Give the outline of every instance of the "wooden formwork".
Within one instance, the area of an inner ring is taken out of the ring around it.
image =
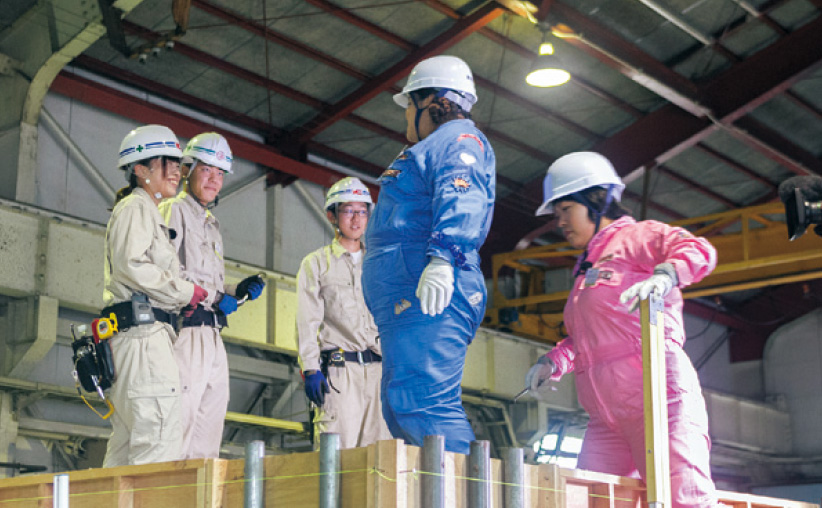
[[[222,505],[225,470],[228,461],[219,459],[192,460],[102,469],[92,469],[69,472],[70,508],[107,508],[112,507],[135,508],[209,508],[227,505]],[[41,474],[0,480],[0,508],[52,508],[53,474]]]
[[[243,506],[244,486],[244,461],[215,459],[186,461],[70,472],[70,508],[238,508]],[[397,441],[384,441],[368,447],[342,451],[339,476],[341,508],[422,508],[420,488],[424,474],[421,470],[421,449]],[[639,480],[546,465],[524,465],[525,506],[532,508],[637,508],[645,505],[645,485]],[[264,458],[264,507],[310,508],[319,506],[319,453],[296,454],[268,456]],[[52,474],[30,476],[0,480],[0,508],[33,508],[52,507]],[[467,477],[467,456],[447,452],[446,457],[445,487],[447,508],[468,508],[467,499],[471,479]],[[730,492],[719,492],[720,501],[732,508],[819,508],[819,505]],[[491,459],[491,501],[494,508],[504,508],[503,500],[505,484],[501,460]]]

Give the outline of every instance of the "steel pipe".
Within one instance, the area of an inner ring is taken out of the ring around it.
[[[422,505],[428,508],[445,508],[445,437],[438,435],[424,437],[422,453],[422,469],[424,473],[421,478],[421,491]]]
[[[504,508],[525,508],[524,469],[524,452],[522,448],[507,448],[504,460]]]
[[[264,465],[263,461],[264,457],[265,449],[263,441],[258,440],[247,443],[246,447],[244,473],[245,477],[244,500],[244,508],[263,508],[264,504],[264,483],[263,479],[264,473]]]
[[[69,508],[69,475],[65,474],[54,475],[53,493],[52,495],[53,501],[53,508]]]
[[[468,476],[473,480],[469,480],[468,493],[468,506],[475,508],[491,508],[491,487],[490,442],[486,440],[471,441],[470,448],[470,454],[468,458]]]
[[[320,437],[320,508],[337,508],[339,505],[340,487],[338,474],[340,469],[340,436],[336,433],[322,433]]]

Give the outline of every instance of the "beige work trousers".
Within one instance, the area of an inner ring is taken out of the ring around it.
[[[116,409],[111,418],[112,433],[109,439],[103,467],[110,467],[180,460],[182,436],[179,374],[173,351],[174,332],[170,325],[157,322],[131,328],[110,338],[117,379],[108,392],[108,397]]]
[[[382,370],[382,362],[377,362],[361,365],[355,362],[346,362],[345,367],[329,367],[329,381],[340,393],[331,388],[325,399],[324,405],[316,410],[314,421],[315,429],[315,445],[319,445],[319,435],[324,432],[331,432],[340,434],[340,446],[344,449],[356,447],[363,447],[381,440],[393,439],[383,418],[380,398]]]
[[[182,391],[182,412],[183,432],[182,451],[184,459],[199,458],[218,458],[219,454],[229,398],[229,376],[227,356],[221,336],[217,328],[206,326],[182,328],[174,345],[174,353],[180,372]]]

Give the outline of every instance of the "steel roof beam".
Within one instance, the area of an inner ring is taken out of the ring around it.
[[[615,96],[578,76],[572,76],[570,82],[578,86],[584,90],[602,99],[611,104],[624,110],[633,116],[638,117],[645,114],[632,105],[627,103]],[[537,53],[507,38],[495,31],[487,27],[483,27],[477,32],[492,41],[518,54],[522,57],[528,60],[532,60],[537,57]],[[459,19],[463,17],[459,12],[439,0],[422,0],[422,2],[437,11],[453,19]],[[391,33],[383,30],[387,35]]]
[[[261,120],[243,114],[222,106],[208,102],[175,88],[148,79],[140,75],[85,55],[80,55],[73,60],[72,64],[108,78],[124,82],[159,96],[167,98],[178,103],[198,110],[226,121],[233,122],[274,137],[279,137],[283,135],[283,131]]]
[[[222,8],[203,0],[192,0],[192,5],[203,11],[234,25],[241,27],[248,31],[269,41],[287,48],[311,59],[316,60],[343,73],[361,80],[370,79],[367,74],[340,60],[324,54],[313,48],[288,37],[281,35],[265,25],[257,23],[245,17]]]
[[[428,57],[438,54],[457,43],[486,24],[500,16],[504,12],[504,8],[495,2],[491,1],[480,7],[471,14],[462,19],[428,43],[413,51],[397,63],[379,75],[371,79],[360,88],[330,107],[323,110],[317,117],[306,123],[296,138],[299,142],[304,143],[334,123],[352,112],[369,100],[391,87],[400,79],[408,75],[416,63]]]
[[[167,126],[180,136],[190,138],[197,134],[215,128],[212,124],[197,120],[134,96],[108,87],[102,84],[74,75],[62,73],[53,81],[51,90],[87,104],[143,124],[159,123]],[[278,170],[320,185],[324,187],[328,187],[345,175],[316,164],[301,162],[284,155],[274,148],[248,139],[229,132],[223,134],[229,142],[235,155],[255,163]]]
[[[800,96],[794,92],[789,90],[784,95],[785,97],[796,105],[812,114],[812,115],[816,116],[817,120],[822,120],[822,111],[817,107]]]
[[[483,86],[530,111],[535,111],[584,137],[601,140],[601,136],[575,123],[564,117],[507,90],[486,79],[476,76],[475,80],[478,85]],[[380,38],[407,50],[417,50],[416,45],[325,0],[306,0],[312,4],[359,27]],[[264,26],[259,25],[248,19],[213,5],[203,0],[194,0],[194,5],[228,22],[247,29],[260,36],[272,33],[266,31]],[[367,81],[371,76],[315,50],[302,50],[302,54],[332,67],[358,79]],[[346,120],[403,144],[407,142],[403,135],[357,116],[349,115]],[[319,109],[327,108],[331,106],[316,100],[307,101],[295,90],[276,83],[276,89],[269,88],[278,93],[285,90],[295,99]],[[505,143],[532,155],[538,150],[501,133],[497,132],[493,135]],[[217,62],[204,62],[240,77],[249,72],[244,69],[235,70],[234,66],[216,58]],[[297,47],[301,44],[291,39],[278,35],[274,42],[288,41],[290,47]],[[203,61],[203,55],[195,55],[196,50],[186,47],[190,54]],[[622,107],[630,112],[632,107],[623,103]],[[581,82],[580,86],[591,86]],[[400,91],[392,86],[390,90]],[[607,95],[600,91],[601,95]]]
[[[598,144],[595,149],[612,158],[620,174],[624,176],[639,168],[665,162],[673,156],[701,141],[721,126],[729,127],[731,135],[737,130],[730,126],[735,121],[741,126],[750,119],[739,120],[746,114],[796,83],[806,72],[816,67],[822,59],[822,45],[817,43],[822,35],[822,17],[819,17],[786,37],[733,67],[704,86],[699,94],[701,103],[709,107],[715,119],[697,118],[672,105],[665,106],[632,124],[608,139]],[[810,159],[795,151],[793,156],[783,158],[781,163],[797,173],[822,172],[822,163],[817,159]]]
[[[174,47],[175,51],[193,60],[274,92],[319,110],[330,107],[330,104],[282,84],[187,45],[183,43],[177,42]],[[405,143],[405,137],[400,134],[370,120],[352,114],[346,119],[350,122],[383,136]],[[157,40],[161,35],[141,26],[124,20],[124,27],[131,33],[150,40]]]
[[[730,134],[745,143],[768,158],[776,162],[799,175],[805,175],[811,173],[822,174],[822,162],[811,153],[800,147],[771,128],[763,124],[752,117],[746,117],[739,120],[726,131]]]
[[[693,180],[676,173],[669,168],[663,165],[659,165],[656,169],[668,177],[676,181],[684,184],[713,200],[721,203],[729,209],[739,208],[743,205],[733,202],[720,194],[705,187],[699,184]]]
[[[177,52],[193,60],[267,89],[317,109],[329,108],[331,105],[282,84],[187,45],[179,42],[174,46]],[[349,114],[344,120],[401,144],[408,144],[404,134],[390,129],[382,125],[354,114]],[[539,150],[500,132],[487,130],[488,135],[521,151],[537,159],[552,161],[552,157]],[[172,88],[154,83],[152,87],[158,94],[163,94],[190,104],[195,104],[190,95]],[[158,40],[161,35],[134,23],[124,21],[124,27],[131,33],[149,40]],[[86,63],[103,73],[111,75],[110,69],[111,65],[86,57],[82,57]],[[128,74],[133,75],[135,83],[149,80],[132,73]],[[284,140],[286,133],[278,129],[275,136]],[[219,114],[227,114],[227,110],[223,109]],[[266,131],[262,126],[257,126],[259,130]],[[529,104],[527,109],[532,109]]]
[[[776,185],[761,175],[747,167],[725,155],[702,143],[697,143],[695,147],[709,156],[718,160],[724,164],[744,174],[750,178],[758,181],[771,190],[776,188]]]

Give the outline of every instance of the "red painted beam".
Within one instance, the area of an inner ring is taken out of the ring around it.
[[[718,160],[724,164],[744,174],[749,178],[758,181],[767,187],[767,188],[772,190],[776,188],[776,185],[761,175],[747,167],[703,143],[698,143],[695,147],[711,157]]]
[[[816,106],[800,96],[796,93],[792,91],[788,91],[783,95],[793,103],[803,109],[815,116],[817,120],[822,120],[822,111]]]
[[[413,51],[399,62],[379,75],[370,80],[363,86],[329,108],[321,111],[319,115],[307,123],[297,137],[298,141],[304,143],[340,119],[351,113],[366,102],[386,90],[403,77],[407,76],[415,65],[421,60],[440,53],[447,49],[499,16],[504,12],[504,8],[493,2],[489,2],[480,7],[476,11],[457,22],[451,27],[428,43]]]
[[[203,112],[225,121],[233,122],[274,137],[282,137],[283,131],[261,120],[254,118],[183,92],[175,88],[148,79],[143,76],[85,55],[80,55],[71,62],[77,66],[116,81],[120,81],[162,97],[167,98],[178,103]]]
[[[608,92],[597,87],[591,83],[578,76],[572,76],[571,83],[617,107],[621,108],[633,116],[638,117],[644,115],[641,111]],[[492,41],[519,55],[527,60],[533,60],[538,55],[535,51],[525,47],[489,28],[483,27],[477,32]],[[421,0],[427,5],[433,9],[453,19],[461,19],[462,15],[457,11],[439,0]]]
[[[815,68],[822,60],[822,45],[817,43],[822,35],[822,17],[818,17],[786,37],[733,67],[707,84],[700,94],[700,102],[711,110],[719,123],[727,125],[739,119],[754,108],[793,85],[809,70]],[[670,104],[641,119],[594,147],[613,159],[619,173],[625,175],[640,167],[664,162],[673,156],[701,141],[718,127],[716,123],[704,118],[696,118]],[[809,169],[822,174],[822,164],[817,160],[801,160],[799,167],[790,164],[790,160],[784,160],[788,168],[798,172]]]
[[[530,112],[536,113],[550,121],[555,122],[583,137],[595,140],[602,140],[603,136],[575,123],[564,116],[558,113],[549,110],[522,97],[512,92],[508,89],[480,76],[474,76],[475,83],[487,89],[511,102],[520,106]]]
[[[175,42],[174,51],[193,60],[236,77],[317,109],[321,109],[325,103],[302,92],[296,90],[244,68],[232,64],[215,56],[178,41]],[[126,32],[139,36],[150,41],[158,40],[161,35],[139,25],[123,19],[123,27]]]
[[[584,137],[602,139],[599,135],[584,128],[564,117],[517,95],[487,80],[476,77],[477,84],[488,88],[530,111],[536,111],[547,118],[560,124]],[[416,45],[325,0],[306,0],[311,3],[383,39],[404,49],[413,50],[417,49]],[[265,26],[202,0],[195,0],[195,5],[209,13],[237,26],[244,28],[259,36],[267,36],[272,33]],[[301,43],[277,34],[275,42],[286,41],[289,48],[300,47],[300,53],[361,80],[369,80],[370,76],[348,65],[315,50],[302,47]],[[195,49],[184,46],[185,54],[197,60],[247,80],[248,71],[216,58],[207,56]],[[346,120],[378,134],[403,144],[407,142],[404,135],[353,114],[347,116]],[[252,78],[266,80],[264,85],[276,92],[288,96],[318,109],[330,108],[328,104],[320,102],[285,86],[262,77]],[[516,148],[531,153],[536,149],[520,143],[501,133],[495,133],[496,138]],[[159,34],[154,34],[145,29],[138,30],[136,25],[131,27],[135,32],[149,38],[154,37],[159,38]],[[392,86],[391,90],[400,91]],[[529,51],[529,56],[536,56]]]
[[[703,186],[691,179],[674,172],[674,171],[664,165],[660,165],[656,169],[675,181],[682,183],[713,200],[721,203],[729,209],[733,209],[741,207],[741,204],[735,203],[724,196]]]
[[[179,113],[81,77],[69,74],[59,74],[51,86],[51,91],[79,100],[87,104],[132,120],[141,124],[156,123],[168,126],[181,137],[191,138],[199,133],[215,129],[212,124],[189,118]],[[283,155],[273,148],[228,132],[222,133],[230,143],[233,153],[239,157],[326,187],[330,186],[345,175],[315,164],[301,162]]]
[[[274,92],[319,110],[330,107],[330,104],[282,84],[187,45],[178,41],[175,45],[174,51],[193,60]],[[404,144],[406,141],[403,135],[374,122],[353,114],[346,117],[348,121],[383,136],[397,141]],[[159,34],[141,26],[127,21],[123,21],[124,30],[149,40],[156,40],[160,38]]]
[[[632,79],[636,74],[636,69],[641,69],[644,74],[662,83],[685,97],[693,97],[697,91],[696,86],[683,76],[672,70],[631,43],[616,34],[600,23],[561,2],[555,2],[551,8],[551,18],[560,20],[569,26],[575,33],[583,36],[584,40],[572,37],[563,39],[563,41],[574,46],[622,73]],[[607,49],[607,54],[603,49]]]
[[[322,53],[311,47],[278,33],[270,28],[240,15],[203,0],[192,0],[192,5],[203,11],[234,25],[239,26],[269,41],[285,47],[302,55],[320,62],[341,72],[361,80],[367,80],[369,76],[343,61]]]
[[[348,9],[336,5],[326,0],[304,0],[308,3],[322,9],[335,16],[386,41],[407,51],[411,51],[417,47],[414,44],[395,34],[386,30],[379,26],[353,13]]]
[[[799,175],[815,174],[822,174],[822,162],[811,153],[800,147],[771,128],[749,116],[739,120],[726,131],[766,157],[780,164]]]

